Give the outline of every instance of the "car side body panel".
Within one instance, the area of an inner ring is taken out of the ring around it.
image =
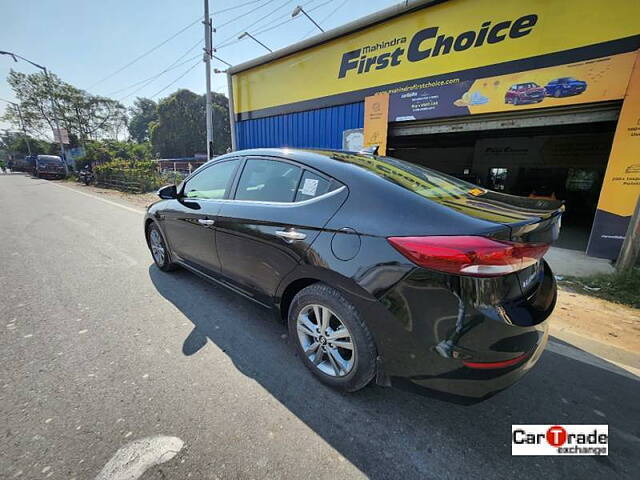
[[[222,206],[222,201],[190,199],[182,200],[169,200],[162,213],[162,227],[166,237],[170,238],[170,246],[173,255],[176,259],[205,269],[209,272],[218,272],[220,267],[215,241],[215,231],[211,226],[203,225],[199,221],[215,220]]]
[[[331,217],[340,207],[348,196],[348,190],[344,186],[324,195],[308,201],[294,204],[273,204],[257,202],[224,202],[216,226],[216,240],[222,275],[242,289],[247,291],[262,303],[272,303],[278,286],[283,278],[300,263],[305,253]],[[296,240],[290,240],[280,235],[284,233],[293,232],[303,238]]]

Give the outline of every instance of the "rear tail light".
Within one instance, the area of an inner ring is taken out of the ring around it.
[[[481,277],[501,276],[527,268],[540,260],[549,248],[549,244],[527,244],[504,241],[478,236],[428,236],[424,237],[388,237],[389,243],[411,261],[420,266],[426,268],[454,274]]]

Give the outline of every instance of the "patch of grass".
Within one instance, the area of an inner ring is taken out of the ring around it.
[[[566,276],[558,284],[573,289],[582,293],[594,296],[617,303],[624,304],[636,308],[640,308],[640,268],[635,268],[627,272],[620,274],[602,274],[585,277],[576,277]]]

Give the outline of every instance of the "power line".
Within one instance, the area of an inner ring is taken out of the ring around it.
[[[265,26],[261,29],[253,33],[253,35],[258,35],[275,29],[279,27],[297,19],[302,17],[291,17],[281,22],[269,27]],[[230,36],[229,38],[220,44],[217,48],[217,50],[230,46],[239,42],[237,38],[232,41]],[[310,12],[312,12],[336,0],[328,0],[308,10]],[[310,1],[306,4],[311,3]]]
[[[267,32],[287,23],[295,20],[301,17],[290,17],[276,25],[266,28],[269,25],[273,23],[273,22],[264,26],[261,30],[259,30],[254,34],[259,34]],[[307,10],[309,13],[313,12],[336,0],[328,0]],[[314,1],[315,0],[311,0],[301,6],[305,6]]]
[[[281,21],[283,17],[278,17],[265,24],[260,26],[260,29],[256,32],[254,33],[259,34],[265,29],[273,25],[278,22],[282,23]],[[300,6],[305,7],[306,7],[312,3],[317,0],[307,0],[306,2],[300,3]],[[290,17],[288,15],[284,16],[287,17],[287,21],[291,21],[296,17]],[[309,11],[313,11],[310,8]]]
[[[166,39],[145,52],[114,72],[104,77],[89,87],[91,89],[98,85],[106,80],[111,78],[137,62],[151,53],[155,51],[182,33],[196,24],[202,20],[199,16],[195,21],[184,27]]]
[[[249,5],[257,3],[263,0],[251,0],[253,1],[246,2],[242,4],[237,5],[213,12],[210,16],[217,15],[236,9]]]
[[[198,54],[185,60],[164,70],[158,74],[154,76],[149,79],[141,86],[125,96],[121,97],[118,101],[121,102],[130,97],[134,95],[145,88],[155,80],[168,71],[173,70],[184,65],[197,58],[201,58],[201,54]]]
[[[233,35],[219,42],[223,45],[227,42],[233,39],[237,39],[238,35],[242,34],[243,32],[247,31],[257,24],[261,22],[291,2],[293,0],[286,0],[281,6],[273,10],[269,14],[265,16],[260,18],[254,22],[237,32]],[[266,6],[270,4],[276,0],[269,0],[264,4],[259,8]],[[257,7],[254,11],[258,9]]]
[[[179,57],[172,63],[167,67],[158,73],[144,79],[136,82],[127,86],[114,91],[108,94],[108,96],[114,95],[118,93],[122,92],[156,78],[165,73],[173,69],[178,67],[191,60],[192,58],[187,59],[185,62],[179,63],[182,59],[197,47],[201,45],[203,41],[201,38],[195,44],[190,47]]]
[[[196,57],[190,58],[181,63],[177,63],[196,47],[202,44],[203,40],[199,40],[181,56],[174,62],[166,68],[157,74],[140,81],[132,84],[127,87],[121,88],[109,94],[110,95],[117,93],[122,92],[138,85],[145,84],[127,95],[118,100],[121,101],[133,95],[141,90],[154,80],[169,71],[179,67]],[[208,18],[211,18],[216,15],[260,2],[264,0],[251,0],[253,1],[243,3],[211,13]],[[241,18],[248,14],[252,13],[275,0],[270,0],[268,2],[238,16],[223,24],[218,26],[217,28],[221,28],[225,25]],[[214,55],[213,56],[215,59],[230,66],[230,64],[224,60]]]
[[[149,97],[153,99],[173,85],[185,76],[200,64],[200,63],[199,59],[197,62],[190,67],[182,74],[170,83],[160,90],[154,94]]]
[[[143,58],[152,53],[202,20],[199,16],[198,18],[169,37],[143,53],[131,61],[110,74],[102,78],[90,86],[89,90],[109,79],[136,63]],[[263,0],[252,0],[247,2],[220,10],[211,14],[209,18],[213,17],[214,13],[217,15],[243,7],[257,3]],[[220,28],[226,24],[230,23],[268,4],[274,0],[269,0],[267,3],[234,18],[217,28]],[[125,90],[133,85],[114,92],[116,93]]]
[[[256,7],[223,23],[218,25],[214,25],[216,29],[222,28],[254,12],[266,6],[275,0],[269,0],[264,4]],[[212,17],[221,13],[227,10],[221,10],[223,11],[213,12],[210,17]],[[250,2],[230,8],[238,8],[241,6],[247,5],[252,3],[256,3],[255,0],[254,2]]]
[[[345,0],[341,3],[325,17],[322,20],[321,19],[319,23],[323,24],[339,10],[345,5],[347,4],[348,0]],[[303,36],[301,40],[305,39],[305,38],[316,31],[317,30],[313,29]]]

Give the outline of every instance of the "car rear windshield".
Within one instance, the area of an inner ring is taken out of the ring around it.
[[[361,166],[369,171],[428,199],[437,200],[474,196],[476,197],[485,194],[486,190],[472,184],[448,175],[417,165],[413,164],[391,157],[371,156],[343,153],[332,153],[331,156],[335,159]]]

